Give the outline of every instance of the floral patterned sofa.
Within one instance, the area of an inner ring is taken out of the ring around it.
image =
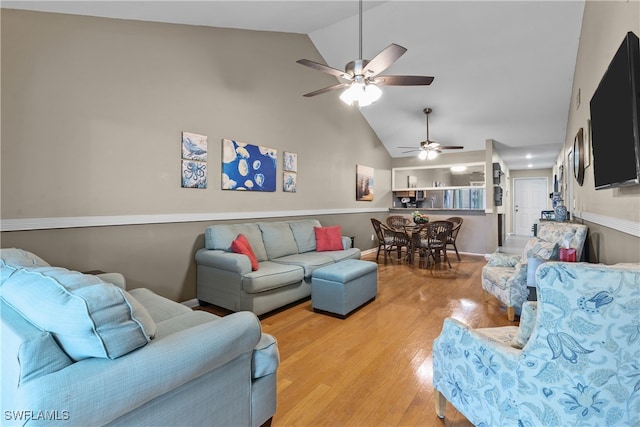
[[[588,229],[584,224],[552,222],[541,222],[538,226],[537,236],[531,238],[525,247],[521,256],[499,253],[494,253],[482,270],[482,284],[485,302],[490,294],[506,305],[508,320],[514,321],[516,311],[528,297],[529,293],[528,286],[535,286],[533,278],[536,268],[545,260],[559,260],[559,247],[576,249],[577,260],[581,259]]]
[[[447,400],[475,425],[480,426],[620,426],[640,426],[640,264],[621,264],[610,266],[599,264],[548,262],[537,269],[539,301],[525,303],[521,317],[520,327],[512,326],[494,328],[472,329],[452,318],[445,319],[443,330],[433,345],[433,379],[437,414],[443,419]]]

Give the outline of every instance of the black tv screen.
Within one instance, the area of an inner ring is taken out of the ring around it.
[[[640,47],[638,37],[630,31],[613,58],[590,102],[591,118],[591,141],[593,153],[594,182],[596,190],[640,183]]]

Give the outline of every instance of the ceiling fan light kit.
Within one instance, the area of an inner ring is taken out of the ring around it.
[[[371,84],[354,84],[349,87],[340,95],[340,99],[348,105],[352,105],[356,101],[359,107],[367,106],[377,101],[381,97],[382,93],[380,88]]]
[[[297,63],[334,76],[347,81],[304,94],[305,97],[311,97],[335,90],[345,88],[339,99],[349,105],[357,103],[360,108],[369,105],[377,101],[380,97],[383,91],[378,87],[382,85],[393,86],[405,86],[430,85],[434,78],[429,76],[384,76],[379,74],[390,66],[406,52],[406,48],[392,43],[379,53],[371,61],[362,59],[362,0],[359,0],[359,59],[351,61],[347,64],[344,71],[305,59],[299,59]]]

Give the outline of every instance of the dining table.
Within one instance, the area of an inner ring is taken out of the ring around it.
[[[429,225],[427,221],[422,223],[411,223],[403,226],[403,230],[406,236],[409,243],[409,247],[408,247],[405,261],[409,264],[413,264],[414,259],[413,259],[415,250],[420,246],[420,233],[422,229]]]
[[[433,250],[424,246],[422,240],[424,240],[425,234],[423,231],[426,227],[427,233],[431,232],[429,222],[424,222],[420,223],[412,223],[403,226],[404,232],[409,243],[405,260],[409,264],[413,266],[415,251],[423,248],[427,249],[426,254],[421,251],[419,252],[420,259],[424,257],[424,268],[428,268],[430,261],[428,254]],[[434,250],[434,262],[439,263],[441,259],[440,253],[440,249]]]

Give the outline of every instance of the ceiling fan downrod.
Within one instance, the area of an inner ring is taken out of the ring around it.
[[[363,19],[363,0],[359,0],[359,55],[358,57],[361,61],[363,58],[363,50],[362,46],[363,42],[363,23],[362,25]]]
[[[426,119],[426,129],[427,137],[425,143],[428,144],[429,144],[430,140],[429,139],[429,115],[432,111],[432,109],[428,107],[426,107],[423,111],[425,115]]]

